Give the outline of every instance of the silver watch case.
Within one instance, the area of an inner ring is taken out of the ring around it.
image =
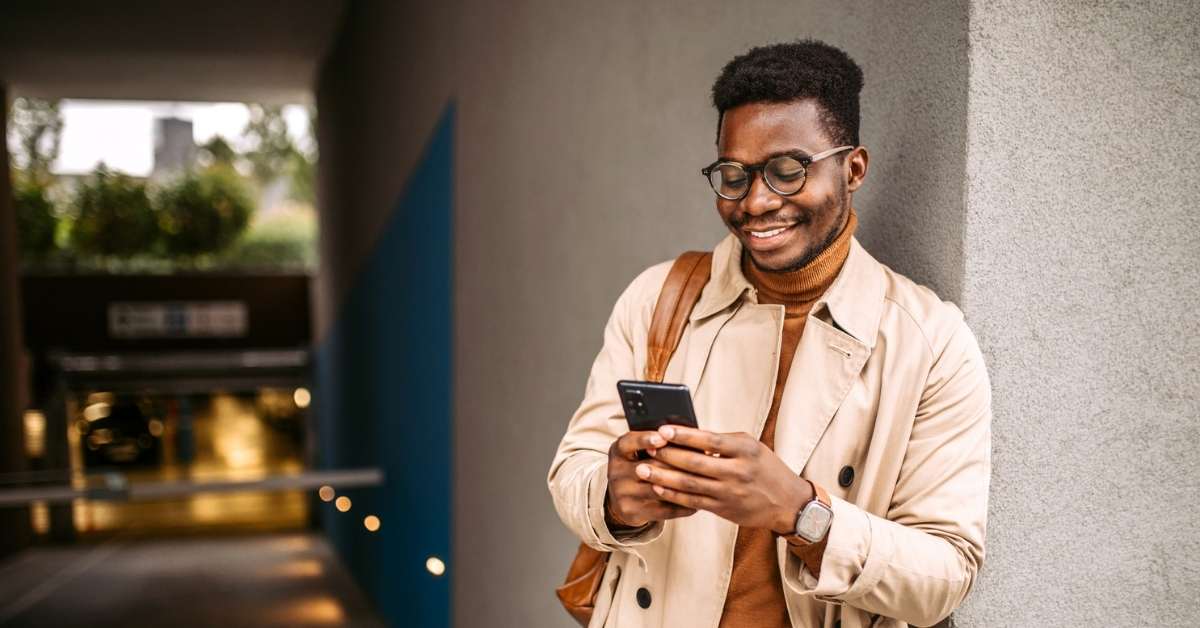
[[[797,517],[795,525],[795,534],[810,543],[817,543],[825,537],[831,527],[833,516],[833,510],[815,498],[805,505]]]

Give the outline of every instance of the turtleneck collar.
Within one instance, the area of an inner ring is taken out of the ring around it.
[[[851,207],[846,224],[833,242],[802,268],[790,271],[777,272],[759,269],[753,262],[748,251],[743,252],[742,269],[746,278],[758,291],[758,302],[765,303],[796,305],[814,302],[830,287],[840,271],[849,253],[851,241],[857,225],[856,212]]]

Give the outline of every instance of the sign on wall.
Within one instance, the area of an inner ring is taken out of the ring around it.
[[[124,339],[147,338],[234,338],[247,336],[248,330],[248,309],[245,303],[240,301],[193,301],[189,302],[113,302],[108,305],[108,328],[110,337]]]

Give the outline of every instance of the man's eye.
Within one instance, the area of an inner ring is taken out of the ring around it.
[[[746,177],[738,177],[736,178],[728,178],[724,179],[724,185],[731,187],[739,187],[745,184],[746,180]]]

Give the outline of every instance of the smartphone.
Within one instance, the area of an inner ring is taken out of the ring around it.
[[[618,392],[625,410],[625,416],[631,431],[644,431],[657,430],[661,425],[672,424],[696,428],[698,426],[689,389],[686,385],[657,383],[644,381],[622,380],[617,383]]]

